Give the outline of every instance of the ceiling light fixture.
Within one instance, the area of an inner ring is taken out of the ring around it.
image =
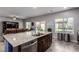
[[[10,15],[10,17],[14,20],[16,20],[16,16],[14,15]]]
[[[16,17],[13,17],[13,20],[16,20]]]

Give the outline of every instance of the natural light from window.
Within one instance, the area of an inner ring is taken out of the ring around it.
[[[31,29],[31,22],[26,22],[26,29]]]
[[[40,32],[44,32],[45,30],[45,21],[39,21],[41,22],[36,22],[36,31]]]
[[[55,19],[55,32],[70,32],[74,33],[74,18],[73,17],[69,17],[67,18]]]

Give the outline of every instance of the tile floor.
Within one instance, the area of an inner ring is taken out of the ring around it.
[[[77,43],[69,42],[60,41],[53,39],[53,42],[51,46],[46,52],[79,52],[79,45]]]
[[[0,52],[4,52],[4,43],[2,42],[0,42]]]

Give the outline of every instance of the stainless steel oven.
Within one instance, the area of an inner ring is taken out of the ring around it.
[[[32,41],[27,44],[23,44],[21,47],[21,52],[37,52],[37,41],[35,40],[33,41]]]

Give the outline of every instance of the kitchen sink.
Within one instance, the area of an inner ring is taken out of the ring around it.
[[[39,36],[44,34],[42,33],[38,33],[36,34],[31,35],[33,36]]]

